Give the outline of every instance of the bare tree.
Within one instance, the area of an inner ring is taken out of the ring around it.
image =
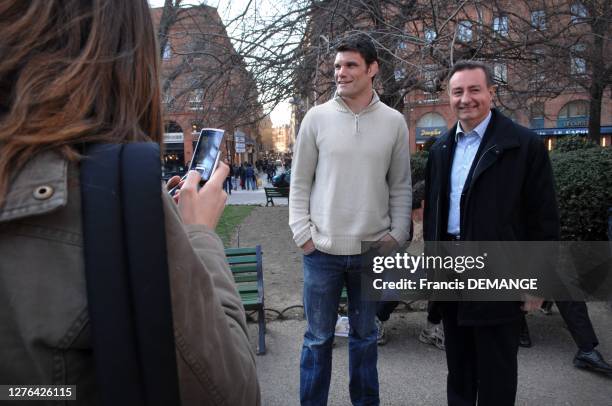
[[[444,80],[451,66],[460,59],[475,59],[489,61],[494,65],[498,83],[498,102],[509,112],[557,97],[565,92],[576,92],[578,87],[587,92],[590,104],[589,133],[594,139],[599,137],[601,108],[604,92],[610,88],[612,59],[609,36],[611,7],[609,0],[494,0],[490,1],[472,0],[447,1],[441,0],[280,0],[273,3],[267,0],[253,0],[226,22],[227,30],[215,35],[229,37],[233,48],[220,52],[205,51],[205,44],[215,43],[208,30],[201,29],[203,47],[181,52],[184,57],[165,78],[171,83],[177,72],[195,71],[200,79],[198,83],[208,94],[223,95],[229,106],[244,106],[232,110],[237,122],[260,119],[280,102],[291,98],[306,110],[313,104],[329,98],[334,90],[332,59],[335,47],[341,38],[363,32],[371,37],[379,49],[380,69],[375,85],[384,102],[402,112],[408,95],[423,94],[435,101],[443,90]],[[235,90],[228,79],[230,67],[244,73],[255,87],[245,92]],[[180,0],[165,0],[174,9],[164,13],[171,26],[181,24],[181,18],[190,13],[179,8]],[[202,64],[199,70],[194,67],[194,55],[199,55],[213,65]],[[227,91],[220,91],[219,83],[225,83]],[[160,24],[160,38],[166,24]]]

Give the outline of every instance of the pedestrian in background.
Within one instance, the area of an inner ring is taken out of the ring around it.
[[[254,190],[256,189],[255,178],[255,171],[252,165],[249,163],[246,168],[245,174],[245,178],[247,187],[247,190]]]
[[[246,184],[246,165],[244,162],[240,165],[239,169],[240,185],[242,190],[245,190]]]
[[[226,158],[225,162],[229,169],[228,175],[224,182],[224,190],[225,190],[227,194],[231,195],[232,193],[232,181],[234,174],[233,166]]]

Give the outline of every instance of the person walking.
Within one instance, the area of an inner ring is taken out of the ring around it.
[[[228,165],[229,171],[227,176],[224,182],[224,189],[227,194],[230,195],[232,194],[232,181],[234,174],[233,165],[227,160],[225,160],[225,164]]]
[[[363,260],[360,242],[381,240],[403,244],[408,237],[410,224],[411,192],[410,162],[407,125],[402,114],[381,102],[372,85],[378,70],[377,50],[369,37],[359,34],[348,36],[338,45],[334,62],[336,93],[331,100],[308,111],[302,122],[297,141],[290,181],[289,222],[295,243],[303,252],[304,289],[303,296],[307,325],[300,359],[300,401],[302,405],[326,405],[328,396],[332,364],[332,346],[341,290],[346,283],[349,305],[348,314],[351,327],[349,338],[349,393],[353,405],[379,405],[379,391],[375,316],[376,302],[362,300],[360,269]]]
[[[246,184],[246,164],[243,162],[239,167],[239,173],[241,190],[245,190]]]
[[[246,168],[245,174],[245,178],[247,187],[247,190],[255,190],[256,187],[255,182],[255,172],[253,166],[249,163]]]

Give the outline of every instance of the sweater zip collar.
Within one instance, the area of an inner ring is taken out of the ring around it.
[[[379,101],[380,101],[379,97],[374,89],[372,89],[373,93],[372,99],[366,108],[359,113],[355,114],[352,111],[341,97],[335,92],[333,99],[338,105],[338,110],[347,113],[354,115],[355,129],[355,134],[359,134],[359,117],[371,111],[376,108]]]

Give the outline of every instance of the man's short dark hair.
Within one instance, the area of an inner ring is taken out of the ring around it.
[[[450,81],[451,77],[457,72],[467,70],[481,69],[485,73],[486,82],[488,87],[495,85],[493,73],[489,65],[485,64],[484,62],[467,60],[461,60],[454,64],[449,73],[446,81]]]
[[[351,34],[344,37],[336,47],[336,52],[345,52],[350,51],[359,53],[364,59],[367,66],[374,62],[378,62],[378,57],[376,48],[370,37],[364,34]]]

